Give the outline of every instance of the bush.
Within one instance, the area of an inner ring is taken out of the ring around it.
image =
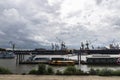
[[[120,76],[120,70],[116,70],[118,71],[113,71],[112,74],[114,76]]]
[[[40,64],[39,63],[38,68],[37,70],[32,70],[28,73],[31,74],[38,74],[36,75],[42,74],[40,75],[45,74],[46,74],[46,65],[42,64]]]
[[[74,66],[70,66],[66,68],[63,73],[65,75],[87,75],[89,74],[84,72],[80,69],[76,69],[76,67]]]
[[[106,76],[120,76],[120,70],[114,71],[109,69],[105,69],[99,70],[100,69],[94,70],[95,69],[90,69],[89,74],[89,75],[93,75]]]
[[[31,74],[37,74],[37,70],[32,70],[28,73]]]
[[[47,71],[47,74],[54,74],[54,71],[52,67],[48,66],[47,69],[46,73]]]
[[[64,70],[63,74],[68,75],[72,75],[76,74],[77,70],[75,66],[69,66]]]
[[[56,75],[62,75],[62,72],[59,70],[57,70],[56,73]]]
[[[86,73],[80,69],[77,69],[76,73],[74,74],[77,75],[88,75],[88,73]]]
[[[40,74],[46,74],[47,70],[46,72],[46,65],[44,64],[39,64],[37,73]]]
[[[99,76],[109,76],[113,75],[113,73],[114,71],[107,69],[102,69],[104,70],[100,70],[98,73]]]
[[[9,70],[5,68],[1,67],[0,68],[0,74],[11,74],[13,73]]]
[[[26,75],[26,73],[22,73],[22,75]]]
[[[52,67],[48,66],[48,67],[44,64],[39,64],[38,69],[36,70],[32,70],[28,73],[31,74],[44,75],[49,75],[54,74],[54,71]]]
[[[58,70],[57,70],[55,74],[58,75],[92,75],[107,76],[120,76],[120,70],[114,71],[109,69],[105,69],[99,70],[100,69],[95,70],[91,68],[89,72],[90,73],[84,72],[80,69],[78,69],[74,66],[69,66],[65,69],[64,70],[63,72],[62,72]],[[52,67],[50,66],[46,67],[46,65],[42,64],[39,65],[37,70],[32,70],[28,73],[30,74],[34,74],[41,75],[48,74],[49,75],[54,74],[54,71]],[[10,74],[11,73],[8,69],[2,68],[0,68],[0,74]]]
[[[99,72],[98,68],[97,70],[94,70],[92,67],[89,72],[90,75],[97,75]]]

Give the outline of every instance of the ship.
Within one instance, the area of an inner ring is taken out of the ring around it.
[[[58,57],[55,57],[51,58],[51,59],[49,63],[50,65],[61,66],[66,66],[75,65],[75,61],[73,60],[68,59],[66,58]]]
[[[104,54],[100,55],[102,54],[96,54],[86,57],[86,64],[100,65],[120,65],[120,55],[110,55],[106,54],[108,55]]]
[[[11,59],[15,58],[15,54],[13,52],[1,51],[0,54],[0,59]]]

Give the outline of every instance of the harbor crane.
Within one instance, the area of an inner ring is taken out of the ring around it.
[[[119,49],[119,44],[114,42],[117,40],[113,39],[112,43],[109,45],[110,49]]]
[[[85,46],[86,44],[86,48],[84,48],[88,50],[89,48],[89,42],[87,40]]]
[[[85,43],[81,42],[81,49],[84,50],[84,44]]]
[[[9,43],[12,47],[13,53],[15,48],[15,43],[12,42],[14,41],[10,41]]]
[[[66,50],[66,46],[64,41],[63,41],[57,37],[56,38],[59,42],[61,46],[61,50]]]
[[[88,40],[87,39],[85,45],[82,41],[81,44],[81,49],[85,50],[83,49],[89,49],[89,45],[91,45],[92,49],[94,49],[94,46],[90,44],[92,44],[98,40],[96,39],[92,41]],[[85,48],[85,46],[86,46],[86,47]]]
[[[98,40],[96,39],[92,41],[89,41],[89,45],[91,45],[92,49],[94,49],[94,46],[90,44],[93,44],[94,43]]]
[[[51,42],[52,50],[54,50],[54,44],[52,43]]]

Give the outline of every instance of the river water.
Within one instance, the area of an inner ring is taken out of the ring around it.
[[[33,69],[37,69],[38,65],[36,64],[31,64],[33,65],[29,64],[16,64],[16,58],[12,59],[0,59],[0,67],[2,67],[6,68],[10,70],[14,73],[16,74],[27,73],[31,70]],[[116,66],[112,66],[114,65],[110,66],[111,65],[104,66],[105,65],[99,66],[97,66],[93,65],[95,66],[90,65],[92,66],[88,65],[76,65],[76,67],[84,71],[89,71],[90,68],[99,69],[106,68],[116,70],[120,70],[120,65]],[[76,61],[77,57],[76,55],[72,56],[68,55],[67,56],[59,55],[58,56],[59,56],[63,57],[67,57],[71,59],[75,59]],[[55,70],[61,70],[65,69],[65,66],[53,66]],[[51,55],[53,56],[50,55],[44,55],[41,57],[54,57],[52,56],[56,57],[58,57],[56,56],[58,55]],[[86,60],[86,56],[88,55],[84,55],[80,58],[83,60]],[[25,55],[25,60],[29,59],[27,58],[30,57],[29,55]],[[40,56],[39,54],[38,56]],[[112,56],[114,56],[113,54]]]

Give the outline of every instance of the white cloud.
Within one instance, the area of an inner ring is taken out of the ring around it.
[[[0,31],[0,35],[1,39],[0,40],[0,44],[3,44],[0,47],[8,47],[7,42],[12,41],[16,42],[17,46],[18,47],[23,48],[21,47],[30,48],[41,47],[41,45],[46,46],[44,45],[50,46],[53,41],[53,43],[58,42],[55,37],[58,37],[64,41],[69,45],[69,47],[79,48],[81,40],[82,41],[89,40],[94,41],[92,40],[98,39],[96,43],[97,44],[108,43],[114,39],[118,41],[120,40],[119,38],[120,32],[120,22],[119,24],[120,18],[120,1],[118,0],[90,0],[92,1],[86,0],[37,0],[1,0],[0,3],[0,26],[1,30]]]

